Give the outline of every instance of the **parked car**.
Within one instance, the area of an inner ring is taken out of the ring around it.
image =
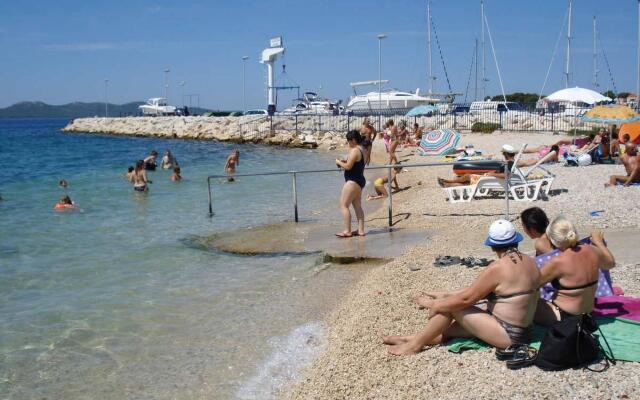
[[[267,110],[261,109],[256,109],[252,110],[248,110],[245,114],[246,115],[268,115],[268,114]]]

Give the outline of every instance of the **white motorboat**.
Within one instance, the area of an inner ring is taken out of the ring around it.
[[[328,100],[319,98],[317,94],[313,92],[305,92],[302,99],[295,99],[294,105],[283,110],[280,114],[301,114],[305,113],[312,114],[325,114],[329,115],[334,114],[334,110],[339,107],[339,105]]]
[[[176,107],[168,105],[165,98],[151,98],[144,104],[139,106],[140,111],[145,115],[150,116],[159,116],[176,115]]]
[[[367,81],[365,82],[358,82],[350,83],[356,93],[349,101],[347,105],[347,110],[356,113],[376,113],[380,111],[385,114],[393,113],[396,114],[404,114],[416,106],[425,105],[431,105],[441,102],[437,98],[421,96],[418,89],[415,93],[406,92],[397,90],[389,90],[381,92],[371,92],[359,95],[355,91],[356,87],[368,85],[377,85],[379,81]],[[389,81],[382,81],[383,84]]]

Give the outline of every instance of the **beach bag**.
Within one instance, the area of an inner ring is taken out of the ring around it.
[[[547,332],[542,340],[535,362],[536,366],[547,371],[556,371],[588,365],[602,355],[605,361],[604,369],[597,370],[587,367],[590,371],[601,372],[609,368],[609,362],[615,364],[614,360],[610,359],[601,348],[597,338],[592,334],[598,329],[598,325],[590,314],[583,314],[575,316],[570,316],[552,326]]]

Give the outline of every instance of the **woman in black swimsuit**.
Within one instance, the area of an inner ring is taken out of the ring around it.
[[[615,266],[614,256],[605,245],[602,232],[594,231],[591,236],[591,245],[578,244],[578,234],[572,223],[563,217],[558,217],[548,226],[546,234],[553,246],[559,249],[563,253],[550,259],[541,270],[540,286],[550,282],[557,290],[556,297],[549,302],[540,298],[535,317],[535,323],[548,326],[569,316],[590,313],[593,308],[599,274],[599,268],[609,269]]]
[[[388,345],[388,352],[397,355],[411,355],[422,351],[424,346],[441,344],[453,337],[476,337],[499,349],[506,349],[513,345],[525,344],[529,342],[538,296],[538,283],[540,274],[533,258],[518,252],[518,243],[524,239],[516,230],[511,222],[504,220],[498,220],[491,225],[485,245],[490,246],[499,258],[488,266],[470,286],[454,292],[437,292],[427,293],[416,298],[415,303],[429,310],[429,319],[425,328],[416,334],[407,336],[382,336],[383,342]],[[486,298],[486,307],[475,305]]]
[[[356,130],[352,130],[347,133],[346,137],[350,150],[347,160],[336,159],[336,163],[339,167],[344,169],[344,173],[345,183],[342,190],[340,201],[340,207],[343,218],[344,226],[344,230],[335,235],[342,238],[350,237],[354,235],[365,236],[364,223],[364,212],[361,205],[361,194],[366,182],[364,175],[365,161],[365,150],[361,147],[362,139],[360,133]],[[357,232],[352,232],[351,227],[351,215],[349,205],[353,207],[358,223],[358,228]]]

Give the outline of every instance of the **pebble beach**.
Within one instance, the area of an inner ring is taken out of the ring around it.
[[[327,330],[326,349],[303,373],[303,378],[279,393],[282,399],[405,399],[428,398],[448,399],[471,398],[495,399],[502,398],[527,399],[570,398],[600,399],[605,398],[638,398],[637,388],[640,383],[640,364],[621,362],[600,374],[581,369],[559,372],[545,372],[534,367],[514,371],[508,370],[503,362],[497,361],[491,349],[455,354],[438,345],[413,357],[398,357],[389,354],[378,335],[413,333],[425,326],[428,314],[412,303],[411,298],[422,291],[456,289],[472,283],[481,269],[456,265],[440,268],[432,266],[437,255],[491,257],[491,251],[482,245],[489,223],[504,216],[506,202],[501,198],[450,204],[436,182],[436,177],[452,176],[451,166],[409,169],[399,176],[401,187],[411,187],[393,195],[395,227],[419,227],[435,232],[422,243],[407,248],[401,256],[364,274],[326,319]],[[604,189],[608,175],[625,173],[622,165],[595,165],[584,167],[567,167],[557,164],[547,168],[557,176],[548,198],[534,202],[510,202],[510,218],[520,231],[519,212],[531,206],[541,207],[552,218],[562,213],[575,223],[581,236],[588,236],[592,229],[601,229],[619,241],[626,236],[637,243],[640,187]],[[517,148],[526,143],[530,146],[553,143],[564,137],[550,134],[501,132],[490,134],[462,134],[460,145],[471,144],[489,154],[499,154],[500,147],[507,142]],[[610,247],[623,249],[615,253],[617,265],[611,272],[614,284],[621,287],[627,296],[640,296],[640,260],[633,246],[623,243],[610,243]],[[386,225],[386,208],[366,217],[368,228]],[[411,147],[399,151],[399,160],[405,164],[424,162],[426,158],[414,155]],[[384,163],[384,146],[376,141],[374,162]],[[527,239],[522,246],[525,251],[532,252],[532,242]],[[369,172],[367,177],[370,181],[374,175]],[[591,211],[602,211],[593,216]]]

